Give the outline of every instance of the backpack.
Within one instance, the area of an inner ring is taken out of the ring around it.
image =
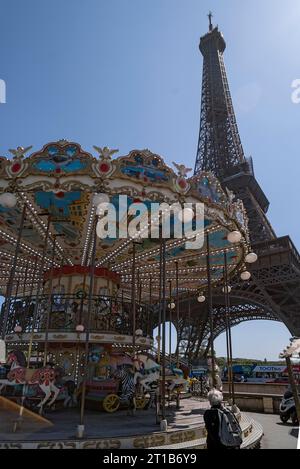
[[[219,436],[221,444],[226,447],[237,448],[241,446],[242,442],[242,431],[239,423],[234,414],[226,408],[221,408],[223,409],[218,409],[219,423]]]

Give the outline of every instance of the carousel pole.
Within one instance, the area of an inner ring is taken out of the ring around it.
[[[172,330],[172,289],[172,282],[173,281],[169,280],[169,322],[169,363],[171,368],[172,362],[172,338],[171,334]]]
[[[134,240],[133,239],[132,262],[132,275],[131,296],[132,318],[132,345],[133,353],[132,351],[133,358],[135,358],[136,340],[136,284],[135,286],[136,278],[136,245]]]
[[[166,382],[166,372],[165,374],[166,368],[166,241],[162,236],[162,358],[161,362],[162,380],[162,414],[161,429],[165,431],[167,429],[166,412],[166,397],[165,393],[166,389],[165,390]]]
[[[178,341],[179,333],[179,278],[178,265],[178,261],[175,262],[176,270],[176,319],[177,335],[177,339],[176,358],[177,368],[179,368],[179,339]]]
[[[28,314],[30,311],[30,305],[33,293],[34,287],[34,283],[35,281],[37,268],[38,258],[39,257],[35,256],[35,260],[32,278],[32,282],[30,288],[28,306]],[[32,318],[32,330],[31,337],[29,342],[28,351],[27,367],[29,370],[30,364],[30,359],[32,351],[33,329],[34,331],[34,318]]]
[[[231,375],[231,364],[230,357],[229,336],[229,326],[230,328],[228,317],[228,298],[227,293],[226,293],[228,288],[227,269],[227,259],[226,250],[224,253],[224,285],[225,307],[225,313],[226,335],[226,339],[227,361],[227,369],[228,381],[229,395],[230,401],[232,398]]]
[[[214,345],[214,336],[213,313],[212,296],[211,275],[210,252],[210,245],[209,234],[208,231],[206,235],[207,247],[207,254],[206,258],[207,268],[208,295],[208,311],[210,331],[210,347],[211,355],[212,377],[212,385],[214,389],[216,386],[215,368]]]
[[[150,275],[149,280],[149,300],[148,315],[147,334],[147,335],[152,336],[153,331],[152,322],[151,309],[152,311],[152,275]]]
[[[83,290],[82,295],[80,301],[79,321],[80,326],[82,323],[82,318],[83,310],[84,300],[86,284],[86,273],[84,273],[83,280]]]
[[[2,340],[5,340],[6,331],[8,320],[12,295],[13,291],[13,285],[14,279],[16,272],[18,256],[20,252],[21,241],[24,224],[26,213],[26,205],[24,204],[23,208],[20,222],[18,230],[18,234],[15,251],[14,256],[7,287],[5,297],[5,306],[3,316],[2,334],[1,335]]]
[[[37,289],[36,293],[35,304],[33,313],[32,330],[30,338],[28,353],[28,368],[30,360],[32,351],[33,336],[35,332],[34,329],[35,324],[38,314],[38,310],[40,302],[40,295],[42,287],[45,261],[47,247],[49,235],[51,218],[49,214],[48,215],[47,224],[44,243],[41,261],[39,271],[39,277],[37,280]],[[31,293],[31,295],[33,291],[33,287]]]
[[[29,259],[27,259],[25,271],[24,276],[23,294],[23,298],[25,298],[26,292],[26,286],[28,274],[29,266]]]
[[[176,358],[176,362],[177,368],[178,370],[180,365],[179,360],[179,278],[178,265],[178,261],[175,262],[176,270],[176,318],[177,338]],[[176,410],[180,410],[180,394],[181,393],[177,392],[176,397]]]
[[[23,300],[22,298],[22,303],[24,306],[24,308],[22,320],[22,329],[24,329],[24,327],[26,319],[26,303],[27,305],[26,298],[26,289],[28,276],[29,264],[29,259],[27,259],[25,271],[24,276],[24,281],[22,294]]]
[[[189,294],[188,301],[188,319],[189,329],[188,348],[188,368],[190,371],[191,365],[191,341],[192,335],[191,316],[191,297]]]
[[[136,316],[136,325],[138,329],[139,329],[143,328],[138,326],[141,326],[143,323],[143,318],[142,314],[141,313],[141,306],[142,290],[142,286],[140,278],[140,269],[138,269],[137,272],[137,284],[138,302],[138,308]],[[142,316],[142,318],[141,320],[141,316]]]
[[[97,233],[96,229],[97,227],[97,215],[96,217],[94,227],[93,245],[91,262],[90,267],[90,282],[89,287],[88,306],[86,326],[85,347],[84,377],[82,385],[81,401],[80,408],[80,423],[77,428],[77,438],[83,438],[85,429],[84,424],[85,401],[86,395],[86,387],[88,376],[89,349],[89,342],[91,323],[92,304],[94,284],[95,268],[96,255]]]
[[[20,283],[20,279],[18,277],[18,280],[16,282],[15,293],[14,297],[14,301],[16,302],[19,292]]]
[[[49,293],[47,307],[46,329],[45,332],[44,354],[43,365],[45,367],[47,363],[48,346],[49,334],[50,321],[52,310],[52,297],[53,287],[54,261],[55,257],[56,241],[56,236],[54,235],[52,252],[51,263],[51,268],[49,280]]]
[[[232,342],[231,327],[230,306],[229,286],[228,283],[228,268],[227,255],[226,250],[224,256],[225,264],[226,286],[225,290],[226,300],[227,315],[228,327],[228,334],[229,348],[230,370],[231,384],[232,400],[232,404],[234,407],[235,403],[235,388],[234,384],[233,367],[233,361]]]
[[[159,272],[159,308],[158,329],[157,343],[158,351],[158,363],[160,363],[161,357],[161,346],[162,318],[162,261],[162,245],[163,245],[162,241],[162,237],[161,228],[160,230],[160,251]]]

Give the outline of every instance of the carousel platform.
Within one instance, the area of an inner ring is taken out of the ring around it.
[[[15,416],[11,410],[0,409],[1,417],[0,422],[0,449],[133,449],[151,448],[162,449],[205,449],[206,434],[204,424],[203,415],[208,406],[207,401],[192,398],[182,400],[180,410],[176,411],[175,404],[171,404],[167,409],[168,432],[161,432],[155,421],[154,410],[143,410],[137,411],[135,416],[128,416],[126,410],[121,410],[113,414],[87,410],[85,419],[86,435],[84,439],[78,440],[75,436],[77,426],[79,422],[79,413],[78,409],[59,410],[47,413],[46,417],[52,425],[45,425],[37,419],[36,421],[25,417],[17,432],[13,432]],[[243,413],[239,417],[243,433],[243,448],[249,449],[259,447],[260,441],[263,435],[263,428]]]

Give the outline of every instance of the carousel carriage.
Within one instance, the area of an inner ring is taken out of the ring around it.
[[[144,409],[149,399],[145,393],[137,386],[134,379],[135,373],[133,366],[133,360],[127,353],[111,353],[105,352],[101,354],[94,351],[92,354],[94,363],[96,362],[97,375],[86,383],[86,394],[85,398],[86,406],[98,410],[103,410],[109,413],[116,412],[120,407],[129,408],[133,405],[132,402],[133,396],[135,401],[134,406],[135,409]],[[80,386],[77,393],[77,397],[80,402],[82,390]]]

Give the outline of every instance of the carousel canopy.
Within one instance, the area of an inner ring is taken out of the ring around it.
[[[189,170],[180,164],[174,164],[176,171],[167,166],[161,157],[146,150],[133,150],[127,156],[113,157],[116,150],[94,147],[96,156],[84,151],[79,144],[63,140],[45,145],[43,149],[25,157],[26,149],[10,150],[14,157],[0,158],[0,260],[1,264],[0,291],[5,295],[18,239],[21,236],[17,258],[17,266],[14,283],[20,283],[27,291],[42,278],[46,279],[50,269],[67,271],[91,266],[97,208],[95,200],[109,202],[115,209],[116,218],[113,234],[104,239],[96,238],[96,268],[104,268],[118,277],[120,286],[124,291],[130,291],[132,279],[133,241],[137,241],[135,236],[120,237],[120,231],[134,218],[129,208],[134,204],[144,204],[145,210],[155,203],[204,204],[203,245],[197,249],[188,249],[186,243],[194,237],[184,235],[179,239],[174,236],[175,215],[171,216],[170,235],[166,241],[166,277],[175,286],[176,268],[178,272],[180,292],[185,293],[205,290],[207,279],[206,271],[207,233],[210,241],[212,280],[216,282],[223,278],[224,251],[227,252],[229,274],[243,267],[245,257],[249,250],[247,220],[242,201],[235,201],[232,193],[223,189],[217,179],[210,173],[204,172],[191,178],[186,177]],[[136,247],[137,278],[142,286],[142,296],[147,298],[151,277],[154,296],[158,294],[160,263],[160,240],[141,232]],[[228,241],[228,234],[236,230],[242,234],[241,242],[233,243]],[[142,214],[144,231],[151,221]],[[22,232],[19,226],[26,206]],[[158,226],[160,218],[156,216],[153,220]],[[44,256],[43,272],[39,267]],[[194,220],[189,221],[192,230]]]

